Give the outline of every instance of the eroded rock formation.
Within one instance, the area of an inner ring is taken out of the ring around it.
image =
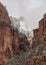
[[[23,47],[24,48],[20,47],[20,45],[21,43],[20,42],[21,42],[21,39],[20,40],[19,31],[17,30],[17,28],[14,28],[11,26],[11,21],[10,21],[10,18],[9,18],[7,10],[6,10],[5,6],[4,6],[0,3],[0,65],[4,65],[9,59],[13,58],[15,56],[20,54],[20,50],[23,50],[25,47]],[[27,44],[27,42],[24,42],[25,40],[24,39],[26,39],[27,40],[27,38],[24,37],[23,42],[25,43],[23,45]],[[23,39],[23,36],[21,35]],[[22,48],[22,49],[21,48]],[[27,49],[26,50],[27,50]]]

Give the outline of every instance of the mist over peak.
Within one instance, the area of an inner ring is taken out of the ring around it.
[[[11,17],[10,18],[11,22],[11,26],[14,28],[17,28],[18,29],[20,33],[24,33],[27,37],[28,39],[33,36],[32,33],[31,29],[26,25],[26,21],[24,17],[20,16],[22,17],[17,18],[19,19]]]
[[[26,19],[22,16],[20,16],[19,19],[20,21],[24,21]]]

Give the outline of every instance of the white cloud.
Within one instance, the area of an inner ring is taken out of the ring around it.
[[[25,9],[29,9],[28,10],[37,8],[42,6],[44,2],[44,0],[23,0],[21,6],[22,7]]]
[[[23,16],[26,20],[26,24],[32,29],[38,27],[38,22],[43,15],[45,11],[46,13],[46,0],[0,0],[0,2],[1,2],[6,5],[8,11],[11,16],[19,18],[21,16]]]

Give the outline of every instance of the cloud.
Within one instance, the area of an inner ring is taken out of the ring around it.
[[[21,16],[22,16],[26,19],[26,23],[25,21],[26,25],[28,25],[31,29],[32,31],[33,28],[37,28],[38,26],[38,22],[46,11],[46,0],[0,0],[0,2],[1,2],[6,5],[8,11],[10,16],[12,16],[18,18]]]
[[[23,9],[28,9],[28,10],[37,8],[43,5],[44,1],[45,0],[23,0],[21,3],[21,7],[25,8]]]

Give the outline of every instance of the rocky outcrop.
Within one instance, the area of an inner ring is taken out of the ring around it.
[[[27,50],[27,43],[29,43],[29,42],[25,42],[28,41],[26,37],[23,37],[24,35],[23,36],[20,34],[19,36],[19,32],[17,28],[15,28],[13,26],[11,26],[12,23],[11,22],[10,18],[9,18],[7,10],[6,10],[5,6],[4,6],[0,3],[0,65],[4,65],[8,60],[16,56],[16,55],[19,55],[21,51],[24,50],[26,48],[25,52]],[[22,36],[23,39],[22,39],[22,42],[21,41],[20,35]],[[20,44],[23,43],[23,45]],[[24,46],[24,47],[21,47]],[[21,49],[21,48],[23,48]],[[25,40],[26,40],[26,41]],[[24,43],[23,42],[24,42]],[[26,46],[25,46],[26,45]],[[29,47],[28,47],[29,48]],[[21,51],[20,51],[21,50]]]
[[[29,49],[30,47],[29,41],[28,40],[25,34],[24,33],[20,33],[19,36],[20,43],[19,47],[20,51],[25,51]]]
[[[8,47],[9,48],[11,53],[12,53],[11,49],[11,45],[12,43],[11,42],[12,38],[11,34],[12,35],[11,31],[10,20],[6,9],[5,6],[3,6],[0,2],[0,65],[4,64],[8,59],[9,58],[8,54],[9,55],[8,53],[6,55],[6,51],[8,52],[10,51],[7,51]]]
[[[33,31],[33,35],[34,35],[32,39],[32,47],[34,47],[43,42],[46,41],[46,12],[43,17],[39,22],[39,28],[38,29],[34,29]]]

